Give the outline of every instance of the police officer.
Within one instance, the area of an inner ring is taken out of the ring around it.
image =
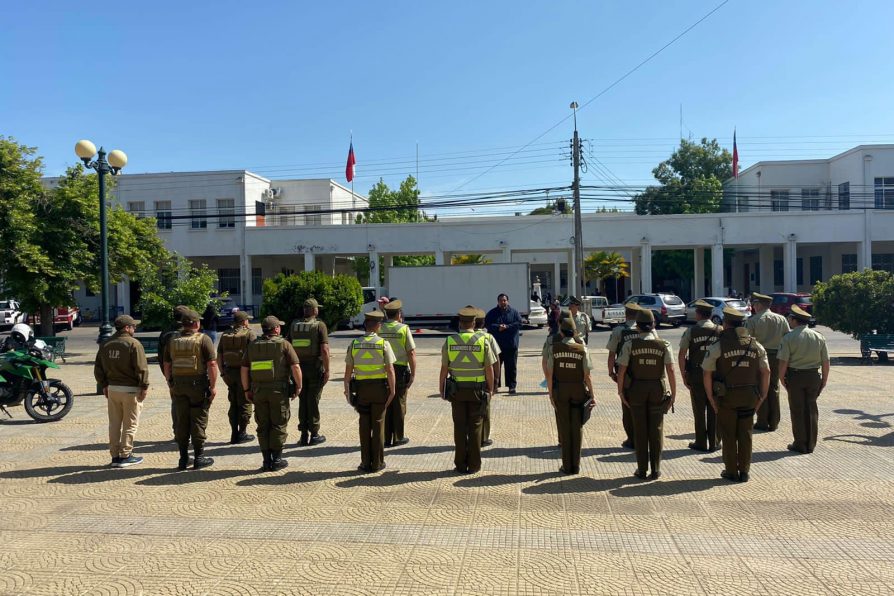
[[[298,412],[300,436],[299,446],[316,445],[325,442],[325,436],[319,434],[320,424],[319,404],[324,386],[329,381],[330,359],[330,349],[326,324],[317,318],[321,305],[313,298],[307,298],[303,304],[303,317],[292,320],[287,336],[300,359],[304,386],[299,396],[299,408]]]
[[[817,400],[827,383],[830,370],[830,361],[824,337],[818,332],[808,327],[810,314],[794,304],[789,315],[792,331],[783,338],[778,352],[779,368],[779,375],[788,394],[794,442],[787,447],[791,451],[802,453],[812,453],[816,445],[818,428],[818,415]]]
[[[181,334],[170,341],[164,356],[164,373],[170,387],[175,408],[175,437],[180,453],[178,469],[185,470],[189,462],[188,449],[191,437],[194,452],[194,470],[213,465],[213,458],[203,456],[209,408],[216,395],[216,386],[218,371],[214,344],[209,336],[199,332],[200,316],[191,310],[181,316],[183,327]]]
[[[748,334],[744,326],[744,313],[726,306],[723,310],[723,331],[718,341],[709,348],[702,363],[704,388],[709,401],[717,414],[722,436],[722,454],[725,468],[720,476],[731,481],[747,482],[749,478],[752,450],[752,428],[755,410],[766,398],[770,375],[766,353],[762,345]]]
[[[492,353],[497,357],[492,367],[496,381],[500,378],[500,363],[499,359],[500,349],[495,337],[489,333],[485,325],[486,313],[481,309],[476,309],[477,313],[475,321],[475,330],[479,333],[484,334]],[[482,423],[482,438],[481,445],[484,447],[492,445],[494,441],[490,438],[491,422],[491,399],[488,399]],[[468,304],[466,308],[476,308]]]
[[[345,394],[348,401],[359,412],[359,427],[361,463],[358,469],[363,472],[376,472],[385,468],[384,455],[384,420],[385,412],[395,396],[396,386],[394,366],[395,356],[389,343],[377,334],[384,319],[384,315],[381,311],[375,310],[365,314],[365,332],[364,336],[351,342],[345,358]],[[352,391],[351,384],[353,380],[357,392]]]
[[[170,340],[180,335],[183,329],[181,318],[183,314],[189,312],[190,308],[182,304],[174,307],[171,315],[171,319],[167,328],[161,332],[159,337],[158,352],[158,363],[164,375],[164,370],[165,354]],[[169,392],[171,403],[172,432],[176,435],[176,410],[172,391]]]
[[[584,344],[588,344],[588,337],[591,326],[590,317],[585,313],[580,311],[580,307],[582,303],[580,299],[572,295],[569,299],[569,309],[571,317],[574,322],[576,332],[580,337]]]
[[[575,330],[574,320],[569,317],[560,320],[560,332],[563,338],[557,345],[549,342],[544,346],[543,360],[549,398],[556,414],[557,428],[562,456],[562,465],[559,471],[566,474],[579,474],[584,408],[592,408],[596,403],[591,399],[594,395],[591,379],[591,364],[587,348],[574,340]]]
[[[415,380],[416,360],[414,339],[409,326],[403,323],[402,301],[398,300],[392,300],[383,307],[387,320],[381,327],[378,335],[387,340],[390,345],[395,356],[394,368],[396,380],[396,393],[385,414],[384,441],[385,447],[397,446],[406,444],[410,441],[404,434],[404,424],[406,413],[407,391]]]
[[[763,346],[766,351],[770,368],[769,390],[766,399],[757,412],[757,418],[754,428],[766,431],[776,431],[780,420],[780,403],[778,361],[777,352],[784,335],[791,330],[785,317],[769,310],[770,305],[772,300],[770,296],[754,292],[751,297],[753,315],[745,321],[744,326],[752,337]]]
[[[481,449],[483,419],[494,384],[493,365],[497,357],[489,348],[489,343],[484,335],[476,332],[474,328],[478,309],[466,307],[458,311],[459,332],[448,337],[442,348],[442,363],[439,376],[439,390],[442,398],[451,402],[454,427],[455,457],[455,470],[460,473],[477,473],[481,467],[480,447]]]
[[[617,388],[620,398],[630,408],[633,419],[634,439],[637,461],[636,478],[646,479],[647,466],[651,466],[650,479],[655,480],[661,476],[660,465],[663,442],[663,418],[675,401],[676,385],[670,343],[658,338],[653,331],[655,323],[654,315],[650,309],[641,309],[636,318],[637,336],[624,343],[618,358]],[[669,383],[670,393],[666,395],[662,379],[666,375]],[[625,382],[629,374],[630,381]]]
[[[641,309],[635,302],[625,304],[625,324],[614,327],[606,345],[608,352],[608,375],[617,384],[618,378],[616,361],[624,344],[639,335],[636,325],[637,314]],[[633,427],[632,416],[628,405],[622,401],[622,422],[626,437],[622,444],[623,448],[634,449],[635,445]]]
[[[707,400],[703,382],[702,363],[709,347],[718,340],[721,329],[710,320],[713,312],[713,306],[703,300],[697,300],[695,304],[696,325],[686,329],[681,339],[678,356],[679,371],[682,371],[683,381],[690,393],[695,425],[695,441],[688,444],[692,450],[712,452],[716,450],[720,436],[716,421],[716,413]]]
[[[138,426],[143,402],[146,397],[149,385],[149,370],[143,347],[133,336],[137,322],[127,314],[116,318],[114,322],[116,333],[100,347],[95,361],[94,374],[96,381],[100,385],[107,400],[109,420],[109,438],[112,467],[122,468],[142,463],[143,457],[133,456],[133,439]]]
[[[233,325],[221,335],[217,350],[218,365],[221,371],[221,376],[228,388],[228,397],[230,405],[228,412],[228,416],[231,428],[231,444],[245,443],[253,440],[255,436],[247,434],[246,430],[251,419],[252,413],[252,404],[245,398],[241,376],[241,367],[245,350],[248,344],[256,339],[256,335],[249,327],[250,315],[244,311],[235,312]]]
[[[290,344],[280,336],[282,323],[276,316],[268,316],[261,321],[262,337],[250,342],[244,351],[241,364],[240,387],[249,401],[254,404],[258,439],[263,458],[262,470],[274,471],[287,467],[288,463],[282,456],[282,451],[288,436],[287,424],[290,418],[290,401],[297,397],[302,387],[302,375],[298,357]]]

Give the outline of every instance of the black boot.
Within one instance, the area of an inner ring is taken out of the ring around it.
[[[188,448],[180,448],[180,456],[178,464],[178,470],[184,471],[188,468],[189,462]]]
[[[308,446],[309,444],[309,432],[305,430],[301,432],[301,433],[298,445],[301,446]]]
[[[194,458],[193,469],[197,470],[200,469],[211,466],[214,462],[213,458],[204,456],[203,453],[203,448],[195,448],[194,453]]]
[[[271,450],[262,450],[263,460],[261,471],[269,471],[271,468],[272,454]]]
[[[256,437],[253,435],[247,434],[245,425],[240,425],[236,434],[234,443],[245,443],[253,441]]]
[[[282,469],[288,466],[288,461],[281,457],[282,450],[273,450],[271,462],[269,468],[270,471],[277,471]]]
[[[230,444],[237,444],[239,441],[239,431],[237,427],[233,426],[232,428],[231,426],[231,435]]]

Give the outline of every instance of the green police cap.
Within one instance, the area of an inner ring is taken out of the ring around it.
[[[737,321],[741,321],[745,319],[745,314],[736,309],[729,306],[725,306],[722,311],[724,320]]]
[[[393,300],[384,305],[383,309],[388,312],[394,312],[398,311],[402,309],[402,304],[401,300],[397,299],[398,300]]]
[[[280,327],[286,325],[276,317],[271,315],[264,318],[261,322],[261,327],[263,331],[268,332],[279,326]]]
[[[634,302],[629,302],[624,305],[626,314],[633,315],[637,313],[643,309],[636,303]]]
[[[114,324],[115,328],[119,330],[127,326],[137,326],[140,322],[127,315],[122,315],[115,318]]]
[[[180,320],[182,324],[187,325],[198,323],[201,319],[200,315],[195,311],[189,309],[181,314]]]
[[[695,302],[694,306],[697,311],[703,314],[710,315],[713,311],[713,306],[705,301],[700,299]]]
[[[582,305],[582,301],[578,298],[575,296],[571,296],[569,299],[569,304],[572,305],[578,305],[578,306]]]
[[[636,323],[654,323],[655,321],[654,314],[651,309],[647,309],[639,308],[636,317]]]
[[[805,311],[797,305],[792,305],[790,313],[790,316],[800,321],[805,322],[809,322],[811,317],[810,313]]]
[[[234,322],[239,323],[251,320],[251,314],[245,311],[237,311],[234,315]]]
[[[377,310],[372,310],[364,314],[365,320],[378,321],[382,321],[384,318],[384,312]]]
[[[772,302],[772,298],[767,295],[755,292],[753,292],[751,296],[751,302],[760,302],[764,303],[768,305]]]
[[[303,306],[305,308],[321,308],[321,305],[317,302],[315,298],[309,298],[304,301]]]
[[[467,320],[474,319],[478,316],[478,309],[473,306],[466,306],[458,311],[459,318]]]

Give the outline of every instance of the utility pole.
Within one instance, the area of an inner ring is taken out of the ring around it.
[[[574,129],[572,145],[572,155],[574,172],[573,187],[574,231],[574,272],[575,284],[569,284],[569,293],[574,293],[578,298],[584,295],[585,284],[582,227],[580,193],[580,153],[581,145],[577,128],[576,118],[577,102],[571,102],[570,107],[574,112]]]

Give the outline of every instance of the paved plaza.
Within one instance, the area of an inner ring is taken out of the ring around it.
[[[482,473],[462,477],[453,473],[451,406],[436,396],[439,340],[419,341],[420,372],[408,398],[407,446],[386,450],[386,471],[360,476],[356,416],[341,394],[345,338],[336,338],[332,376],[321,405],[325,445],[297,449],[296,416],[290,424],[287,470],[259,473],[261,458],[256,444],[229,445],[226,396],[220,393],[212,408],[206,453],[216,458],[213,468],[177,473],[167,393],[155,362],[134,452],[145,457],[143,465],[121,470],[108,468],[106,401],[93,393],[91,349],[76,349],[58,374],[77,394],[73,412],[59,423],[33,424],[21,407],[11,410],[16,419],[0,422],[0,594],[377,594],[766,594],[892,594],[894,586],[894,365],[861,365],[854,350],[835,356],[830,384],[820,401],[820,441],[813,455],[794,455],[784,448],[792,439],[785,405],[780,432],[756,435],[751,482],[735,485],[720,479],[721,456],[687,450],[693,432],[688,393],[681,385],[675,412],[666,418],[663,478],[649,483],[633,478],[634,455],[623,449],[619,400],[605,373],[606,350],[593,350],[598,405],[586,427],[580,476],[561,477],[554,418],[542,388],[537,337],[524,345],[519,360],[519,395],[498,394],[493,405],[492,446],[484,450]],[[595,348],[604,345],[604,332],[592,338]],[[90,337],[96,329],[74,331]]]

